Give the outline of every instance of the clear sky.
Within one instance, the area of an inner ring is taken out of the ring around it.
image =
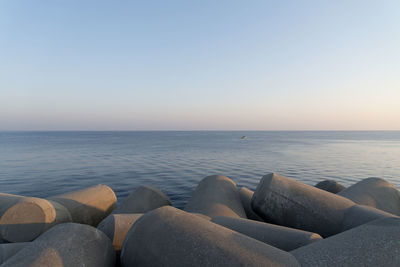
[[[330,130],[400,130],[400,1],[349,1],[235,1],[231,0],[189,1],[66,1],[0,0],[0,130]]]

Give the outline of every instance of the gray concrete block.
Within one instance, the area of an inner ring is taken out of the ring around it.
[[[358,204],[364,205],[376,208],[396,215],[400,215],[400,193],[396,186],[385,180],[380,178],[367,178],[358,182],[344,190],[339,193],[338,194],[351,200]]]
[[[0,193],[0,235],[2,239],[11,242],[26,242],[34,239],[53,226],[60,223],[71,221],[71,216],[68,210],[63,206],[55,202],[39,198],[29,197]]]
[[[203,219],[210,221],[211,221],[211,218],[210,217],[200,213],[192,213],[191,211],[191,214],[198,216]]]
[[[121,255],[121,266],[127,266],[300,266],[291,254],[226,228],[203,219],[197,216],[172,207],[165,206],[147,213],[140,218],[130,230],[126,236]]]
[[[214,217],[211,221],[215,223],[265,243],[285,251],[290,251],[303,246],[322,240],[322,237],[318,234],[300,230],[267,223],[242,218],[222,217]]]
[[[237,190],[236,185],[232,180],[225,176],[217,175],[213,175],[204,178],[198,185],[185,207],[185,211],[199,213],[206,215],[212,218],[218,216],[240,217],[247,218]]]
[[[252,206],[253,210],[267,221],[280,225],[317,233],[324,237],[330,236],[341,232],[341,224],[346,210],[356,204],[350,200],[345,198],[282,176],[270,173],[264,176],[261,180],[252,198]]]
[[[115,262],[115,253],[110,239],[102,232],[91,226],[82,224],[70,223],[66,223],[57,225],[44,233],[39,237],[6,261],[2,266],[25,267],[42,266],[63,267],[61,266],[75,267],[103,267],[114,266]]]
[[[393,217],[376,220],[315,243],[302,247],[291,252],[304,267],[325,266],[369,266],[373,267],[378,266],[400,266],[400,218]]]
[[[263,222],[264,220],[254,212],[251,206],[251,200],[253,196],[254,192],[245,187],[241,187],[239,191],[239,196],[245,211],[247,218],[249,219]]]
[[[145,213],[148,211],[167,205],[171,205],[171,202],[167,195],[166,195],[160,190],[156,188],[149,186],[140,186],[133,191],[129,196],[125,198],[121,204],[117,207],[113,213],[119,214],[128,213]]]
[[[325,180],[316,184],[315,187],[335,194],[345,189],[345,187],[336,181],[334,180]]]
[[[97,226],[100,222],[112,212],[115,208],[117,199],[112,189],[105,185],[97,185],[92,187],[87,188],[77,191],[49,198],[49,200],[60,203],[61,205],[65,206],[70,213],[72,218],[72,221],[76,223],[88,224],[93,226]]]
[[[342,224],[342,231],[345,231],[361,225],[378,219],[392,217],[398,217],[394,215],[372,207],[361,205],[355,205],[346,210]]]
[[[18,243],[10,243],[0,244],[0,264],[1,264],[14,255],[30,243],[28,242],[22,242]]]
[[[139,213],[140,214],[111,214],[99,224],[97,228],[103,232],[112,240],[114,248],[117,252],[121,251],[123,242],[126,235],[129,230],[134,224],[143,214]]]

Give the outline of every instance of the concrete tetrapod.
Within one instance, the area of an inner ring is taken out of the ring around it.
[[[342,231],[345,231],[361,225],[378,219],[390,217],[398,217],[394,215],[372,207],[361,205],[355,205],[346,210],[346,211],[344,215],[344,218],[342,222]]]
[[[252,198],[252,206],[253,210],[267,221],[271,221],[275,224],[317,233],[324,237],[330,236],[341,232],[341,224],[346,210],[350,207],[355,205],[355,203],[343,197],[325,191],[276,174],[271,173],[264,176],[261,180]]]
[[[318,234],[300,230],[276,225],[241,218],[223,217],[217,217],[210,220],[213,222],[220,225],[243,234],[280,249],[286,251],[290,251],[303,246],[322,240],[322,237]]]
[[[204,178],[198,185],[185,207],[185,211],[204,214],[212,218],[218,216],[240,217],[247,218],[237,190],[236,185],[232,180],[225,176],[217,175],[212,175]]]
[[[338,194],[351,200],[358,204],[369,206],[397,215],[400,215],[400,193],[396,186],[385,180],[380,178],[368,178],[358,182],[344,190],[339,193]]]
[[[71,221],[71,215],[65,207],[55,202],[39,198],[31,197],[27,197],[9,194],[0,193],[0,235],[2,239],[11,242],[24,242],[31,241],[56,224]]]
[[[123,242],[126,235],[129,230],[133,225],[143,214],[139,213],[140,214],[111,214],[99,224],[97,228],[103,232],[112,240],[114,248],[117,252],[121,251]]]
[[[246,215],[248,219],[255,220],[263,222],[264,220],[254,212],[251,206],[251,200],[254,193],[254,192],[245,187],[241,187],[239,191],[239,196],[245,211]]]
[[[160,190],[156,188],[149,186],[140,186],[133,191],[129,196],[125,198],[121,204],[115,209],[113,213],[117,214],[130,213],[146,213],[146,212],[157,208],[163,206],[167,205],[171,205],[171,202],[167,195],[166,195]]]
[[[335,194],[345,189],[345,187],[334,180],[325,180],[316,184],[315,187]]]
[[[400,266],[400,218],[392,217],[376,220],[315,243],[302,247],[291,252],[298,260],[302,266],[386,266]]]
[[[299,266],[298,262],[288,253],[251,238],[203,219],[197,216],[172,207],[165,206],[144,214],[129,231],[125,239],[121,255],[121,266],[128,266]]]
[[[190,212],[190,213],[199,217],[206,220],[211,221],[211,218],[208,216],[200,213],[196,213]]]
[[[60,266],[77,267],[85,266],[102,267],[114,266],[115,262],[115,253],[110,239],[102,232],[91,226],[82,224],[70,223],[66,223],[57,225],[43,234],[6,261],[2,266],[24,267],[49,266],[56,267]]]
[[[21,242],[17,243],[10,243],[0,244],[0,264],[1,264],[14,255],[30,243],[31,242]]]
[[[59,203],[64,206],[65,206],[70,213],[72,218],[72,221],[76,223],[88,224],[94,226],[98,226],[99,222],[109,215],[113,210],[115,208],[117,199],[112,189],[105,185],[98,185],[91,187],[77,191],[57,196],[48,199]]]

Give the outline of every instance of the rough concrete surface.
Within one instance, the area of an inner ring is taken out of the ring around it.
[[[123,242],[126,235],[129,230],[134,224],[143,214],[139,214],[111,214],[99,224],[97,228],[103,232],[112,240],[115,251],[121,251]]]
[[[285,251],[290,251],[303,246],[322,240],[322,237],[318,234],[300,230],[251,220],[242,218],[222,217],[217,217],[212,219],[212,222],[238,232]]]
[[[315,187],[335,194],[345,189],[345,187],[336,181],[334,180],[325,180],[316,184]]]
[[[341,232],[341,225],[345,211],[356,203],[348,199],[302,183],[279,175],[271,173],[264,176],[261,180],[252,198],[252,206],[253,210],[267,221],[280,225],[312,232],[317,233],[324,237],[330,236]]]
[[[59,203],[67,208],[71,215],[73,222],[77,223],[88,224],[96,227],[99,223],[113,211],[116,205],[117,198],[112,189],[105,185],[98,185],[87,188],[77,191],[53,197],[48,199]]]
[[[28,242],[21,242],[17,243],[10,243],[0,244],[0,264],[1,264],[14,255],[30,243]]]
[[[121,266],[128,266],[299,266],[298,262],[288,253],[251,238],[203,219],[197,216],[175,208],[166,206],[147,213],[139,219],[127,234],[121,254]]]
[[[372,207],[361,205],[353,205],[355,206],[351,207],[345,212],[344,217],[342,224],[342,231],[345,231],[361,225],[378,219],[390,217],[398,217],[394,215]]]
[[[339,193],[338,194],[351,200],[358,204],[369,206],[391,213],[395,215],[400,215],[400,193],[396,186],[385,180],[380,178],[367,178],[358,182],[344,190]]]
[[[381,266],[394,267],[400,266],[400,218],[390,217],[376,220],[315,243],[302,247],[291,252],[304,267],[310,266],[372,266],[370,267]]]
[[[251,206],[251,200],[253,196],[254,192],[245,187],[241,187],[239,191],[239,196],[245,211],[247,218],[249,219],[263,222],[264,220],[254,212]]]
[[[225,176],[217,175],[213,175],[204,178],[198,185],[185,207],[185,211],[199,213],[206,215],[212,218],[218,216],[226,216],[247,218],[246,214],[242,205],[236,185],[232,180]]]
[[[53,226],[60,223],[71,221],[71,216],[68,210],[63,206],[55,202],[39,198],[0,193],[0,235],[2,239],[11,242],[26,242],[34,239]]]
[[[73,267],[110,267],[115,265],[115,253],[110,239],[104,233],[93,227],[88,225],[72,223],[63,223],[55,226],[43,234],[6,261],[2,266],[25,267],[34,267],[45,266],[60,267],[64,266]]]
[[[129,196],[125,198],[121,204],[115,209],[113,213],[119,214],[128,213],[146,213],[146,212],[157,208],[163,206],[167,205],[171,205],[171,202],[167,195],[166,195],[160,190],[156,188],[149,186],[140,186],[133,191]]]

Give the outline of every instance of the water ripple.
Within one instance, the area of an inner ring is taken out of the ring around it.
[[[182,208],[201,179],[210,174],[222,174],[231,178],[240,186],[245,186],[254,190],[263,175],[270,172],[276,172],[303,182],[312,185],[324,179],[334,179],[347,186],[364,178],[374,176],[387,179],[396,185],[400,186],[400,132],[30,132],[0,132],[0,184],[2,192],[41,197],[55,195],[101,183],[109,185],[116,193],[120,201],[138,186],[146,184],[157,187],[168,194],[175,206]],[[244,141],[239,138],[244,135],[249,138]]]

